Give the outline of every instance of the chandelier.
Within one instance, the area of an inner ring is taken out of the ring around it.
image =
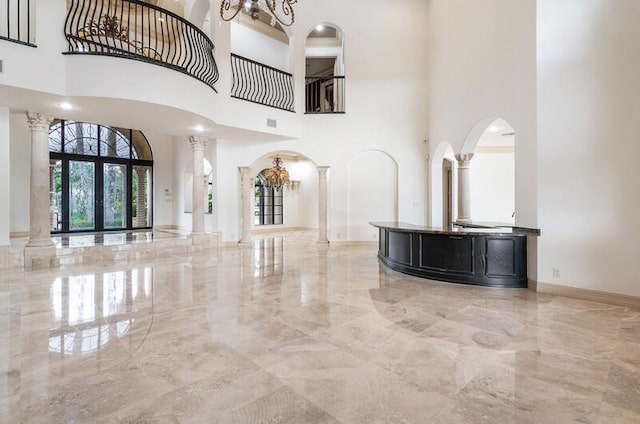
[[[241,11],[244,8],[254,21],[258,19],[262,10],[268,11],[271,16],[271,25],[275,26],[276,21],[285,26],[290,26],[295,22],[293,5],[299,0],[222,0],[220,10],[220,15],[223,20],[229,21],[235,18]],[[263,6],[266,5],[266,10]]]
[[[274,166],[264,172],[265,181],[264,186],[268,188],[272,188],[278,192],[283,186],[287,186],[290,182],[289,178],[289,174],[287,170],[283,167],[281,167],[282,161],[279,157],[276,157],[273,162]]]

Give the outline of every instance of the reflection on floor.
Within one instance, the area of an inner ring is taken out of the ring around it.
[[[380,270],[374,246],[318,247],[301,234],[297,237],[260,237],[252,247],[210,249],[156,257],[120,266],[98,264],[37,271],[14,270],[0,276],[0,422],[5,423],[346,423],[640,423],[640,310],[539,294],[524,289],[491,289],[431,282]]]

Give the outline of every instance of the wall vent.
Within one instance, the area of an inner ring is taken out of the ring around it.
[[[272,128],[276,128],[277,126],[277,121],[274,119],[267,119],[267,126]]]

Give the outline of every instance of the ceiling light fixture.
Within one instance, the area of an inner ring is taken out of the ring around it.
[[[220,10],[220,16],[225,21],[229,21],[235,18],[241,11],[244,7],[253,20],[259,19],[261,11],[267,11],[272,17],[272,26],[275,25],[275,20],[284,26],[291,26],[295,21],[293,5],[299,0],[222,0]]]
[[[195,131],[199,132],[203,132],[204,131],[204,127],[201,125],[197,125],[194,127]]]
[[[59,107],[64,110],[69,110],[73,109],[73,105],[71,103],[65,102],[63,102],[59,104]]]
[[[278,192],[283,186],[287,186],[290,182],[289,178],[289,174],[285,167],[281,167],[282,161],[277,155],[273,161],[274,167],[273,167],[264,172],[265,180],[264,185],[268,188],[272,188]]]

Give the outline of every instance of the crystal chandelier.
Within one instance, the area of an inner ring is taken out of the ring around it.
[[[272,188],[278,192],[283,186],[287,186],[290,182],[289,178],[289,174],[287,170],[283,167],[281,167],[282,161],[279,157],[276,157],[273,162],[274,165],[275,166],[265,171],[264,175],[265,177],[265,181],[264,186],[268,188]]]
[[[295,22],[293,5],[299,0],[222,0],[220,10],[220,15],[223,20],[229,21],[235,18],[241,11],[244,8],[254,21],[258,19],[262,10],[269,12],[271,16],[271,25],[274,26],[276,21],[285,26],[290,26]],[[264,7],[266,4],[266,10]]]

